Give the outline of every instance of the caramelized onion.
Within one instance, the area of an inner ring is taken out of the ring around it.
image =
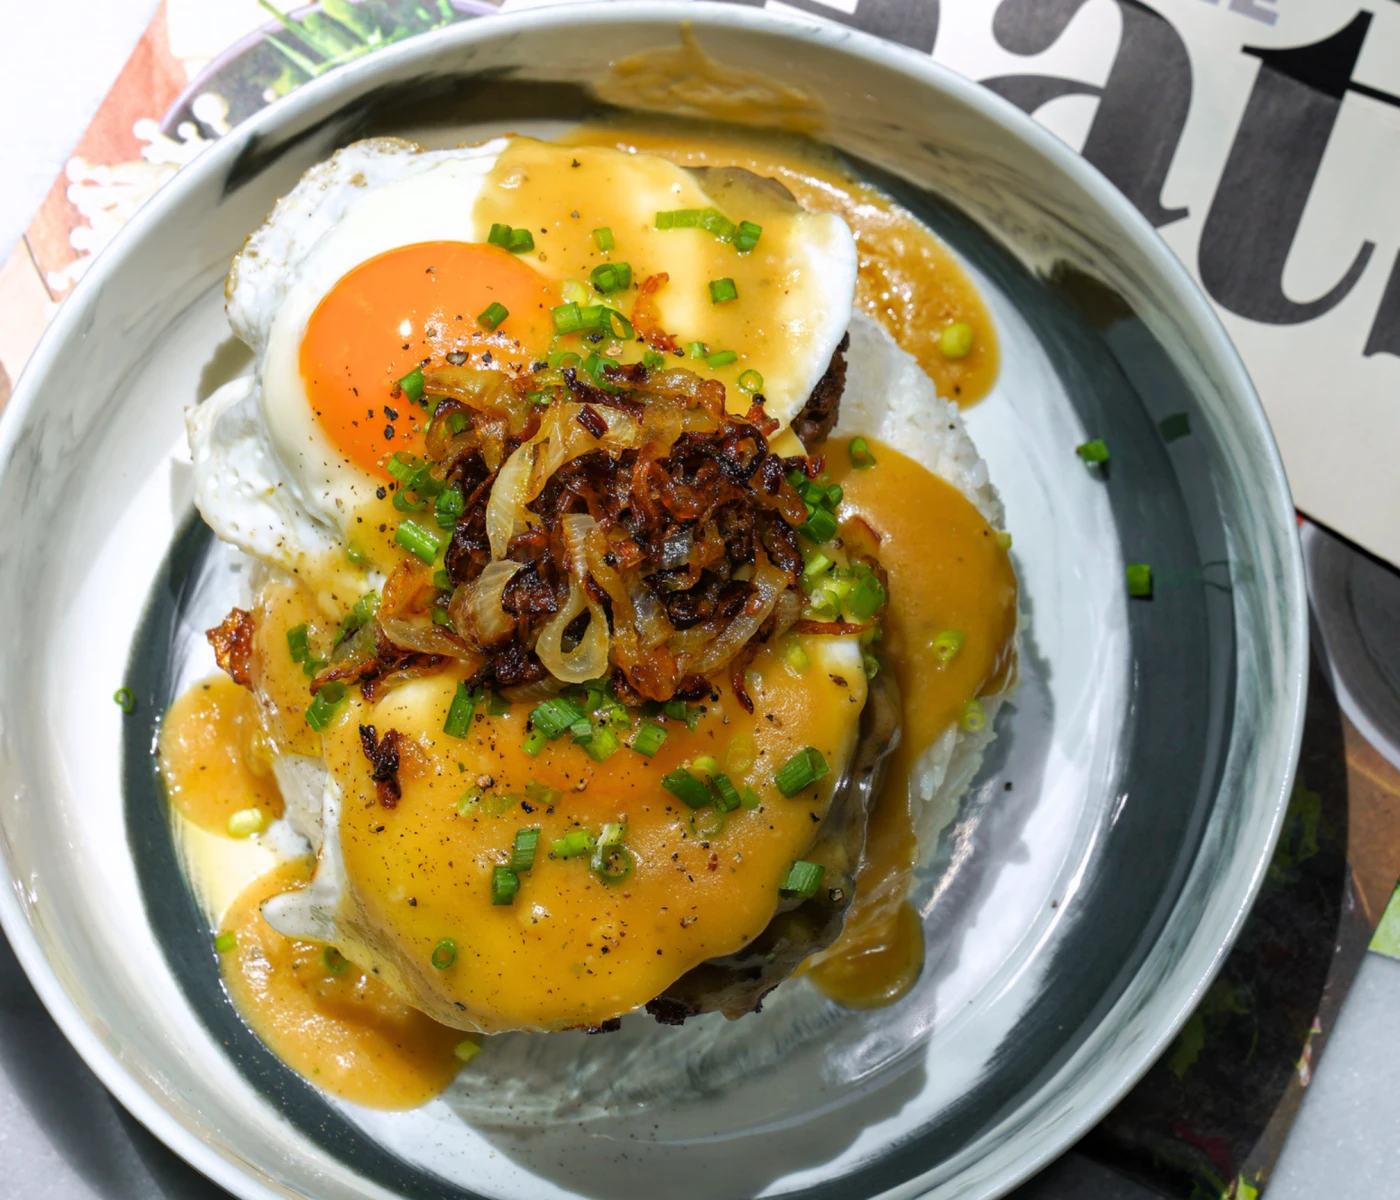
[[[683,651],[677,643],[684,635],[678,633],[671,641],[671,648],[676,654],[681,671],[686,674],[707,675],[720,669],[744,647],[771,614],[788,585],[788,577],[771,562],[766,553],[759,549],[756,554],[755,571],[752,581],[755,590],[740,614],[731,620],[724,629],[696,651]]]
[[[592,410],[608,425],[602,438],[596,437],[577,419],[586,405],[570,402],[552,404],[534,437],[520,446],[506,461],[492,488],[486,515],[486,528],[494,559],[503,558],[511,538],[539,520],[525,507],[539,495],[552,475],[561,467],[581,455],[602,449],[615,454],[637,445],[640,439],[640,427],[634,418],[618,409],[608,408]]]
[[[475,654],[461,639],[444,627],[432,624],[428,611],[431,599],[436,593],[430,568],[412,557],[400,562],[386,583],[377,617],[379,629],[390,645],[399,650],[464,659],[476,658]]]
[[[514,621],[502,606],[501,599],[505,586],[523,564],[507,560],[497,560],[487,565],[473,583],[457,587],[448,611],[455,626],[471,642],[480,647],[489,646],[504,639],[514,631]]]

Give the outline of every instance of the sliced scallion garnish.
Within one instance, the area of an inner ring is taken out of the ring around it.
[[[459,681],[443,727],[443,732],[452,737],[460,739],[466,738],[469,732],[475,707],[475,699],[468,690],[465,682]]]
[[[442,540],[438,535],[419,525],[411,519],[404,519],[396,529],[394,540],[396,544],[413,554],[425,563],[432,564],[441,548]]]
[[[640,725],[631,743],[631,748],[638,753],[649,758],[654,756],[666,740],[667,732],[665,728],[650,721],[643,720]]]
[[[809,746],[795,754],[779,768],[774,777],[775,785],[783,796],[789,798],[795,796],[829,772],[829,764],[819,750]]]
[[[712,304],[718,305],[734,301],[738,298],[737,286],[731,277],[723,277],[709,282],[708,288]]]
[[[862,470],[871,468],[875,465],[877,460],[871,451],[867,440],[863,437],[853,437],[849,444],[849,454],[851,463],[854,468]]]
[[[780,886],[780,893],[787,898],[809,899],[815,895],[824,875],[825,867],[805,860],[797,860],[790,867]]]
[[[492,302],[484,311],[477,316],[477,323],[488,332],[492,332],[500,326],[509,315],[509,310],[503,305],[498,302]]]
[[[509,867],[495,866],[492,873],[490,888],[491,903],[496,906],[507,906],[512,904],[519,889],[520,883],[518,874]]]
[[[430,960],[433,966],[439,970],[445,970],[451,967],[455,962],[457,954],[457,947],[455,941],[449,938],[444,938],[435,945],[431,953]]]
[[[540,834],[540,829],[531,827],[518,830],[515,835],[511,854],[510,869],[518,873],[532,869],[535,861]]]

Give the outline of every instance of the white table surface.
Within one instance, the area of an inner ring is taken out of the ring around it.
[[[226,1195],[178,1160],[126,1113],[81,1062],[44,1011],[5,943],[0,938],[0,1196],[57,1200],[208,1200]],[[6,36],[0,43],[0,146],[6,166],[0,197],[0,262],[8,255],[154,13],[155,0],[6,0]],[[1268,1200],[1316,1200],[1328,1196],[1400,1197],[1400,1000],[1400,963],[1368,955],[1317,1071],[1268,1192]],[[1149,1193],[1073,1153],[1020,1193],[1017,1200],[1143,1200]],[[52,86],[57,59],[64,85]]]

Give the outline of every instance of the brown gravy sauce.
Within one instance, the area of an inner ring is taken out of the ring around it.
[[[994,385],[999,367],[998,340],[989,310],[961,265],[946,247],[910,213],[877,190],[849,175],[832,153],[806,138],[769,132],[749,135],[738,129],[713,130],[658,118],[642,124],[632,115],[627,124],[580,126],[560,139],[566,144],[603,145],[664,157],[685,166],[737,166],[780,181],[807,210],[840,214],[855,235],[859,264],[856,305],[883,326],[933,380],[940,395],[967,407],[985,396]],[[942,330],[955,323],[967,323],[973,330],[972,350],[964,358],[948,358],[939,346]]]
[[[863,471],[852,468],[847,440],[837,439],[826,444],[828,471],[844,489],[842,537],[875,548],[889,576],[890,602],[884,620],[883,660],[898,678],[903,704],[902,735],[872,817],[855,901],[841,938],[813,964],[809,976],[825,994],[848,1007],[865,1008],[890,1003],[905,994],[917,979],[923,958],[923,926],[906,897],[919,852],[911,810],[918,759],[961,716],[967,700],[1003,691],[1014,678],[1017,583],[1008,554],[993,530],[961,492],[903,454],[871,440],[876,466]],[[940,666],[931,649],[932,640],[947,629],[963,633],[963,646],[946,666]]]

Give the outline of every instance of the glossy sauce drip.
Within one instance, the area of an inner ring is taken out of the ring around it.
[[[811,343],[814,329],[845,326],[847,298],[820,286],[823,266],[834,270],[833,247],[845,237],[829,219],[804,212],[790,200],[746,178],[708,185],[725,196],[718,201],[695,176],[656,156],[639,157],[604,147],[568,148],[517,137],[501,152],[474,206],[474,218],[481,229],[504,223],[530,229],[538,251],[525,256],[540,273],[579,285],[604,263],[626,263],[632,270],[632,286],[611,294],[611,299],[634,316],[642,282],[665,273],[668,278],[651,300],[659,326],[683,347],[702,342],[709,352],[733,351],[736,360],[716,366],[692,355],[669,362],[724,381],[732,409],[746,410],[749,398],[735,385],[746,369],[761,373],[771,412],[784,419],[804,404],[814,382]],[[716,207],[730,211],[733,221],[752,220],[764,228],[758,245],[746,254],[701,229],[656,229],[656,212]],[[711,300],[709,281],[731,279],[738,298],[721,304]],[[616,243],[611,251],[600,250],[593,233],[599,228],[610,229]],[[615,343],[611,353],[641,357],[637,344]],[[594,344],[581,342],[575,348],[586,355]]]
[[[271,771],[269,749],[264,743],[256,701],[250,692],[220,673],[191,686],[174,702],[162,721],[158,750],[159,766],[170,802],[183,817],[210,833],[227,834],[228,820],[234,813],[255,808],[262,810],[265,822],[281,816],[284,805]]]
[[[659,122],[653,126],[582,126],[565,136],[564,142],[582,145],[605,145],[667,158],[684,166],[737,166],[782,183],[806,210],[840,214],[855,234],[860,262],[856,305],[881,324],[933,380],[940,395],[967,407],[986,395],[994,385],[1000,364],[995,328],[984,301],[956,259],[924,225],[878,190],[851,177],[831,154],[806,139],[756,134],[750,137],[732,130],[709,132],[691,125]],[[938,342],[945,326],[961,322],[973,327],[973,350],[963,359],[945,357]]]
[[[836,887],[851,864],[819,839],[822,814],[854,742],[866,686],[852,639],[845,639],[844,658],[830,656],[833,639],[806,638],[810,665],[801,681],[771,649],[752,662],[755,715],[746,713],[726,689],[691,731],[675,720],[654,759],[624,748],[597,764],[565,736],[533,759],[522,750],[530,704],[516,704],[506,716],[477,716],[466,739],[449,738],[441,729],[457,681],[443,674],[397,688],[372,708],[354,701],[325,735],[327,761],[344,790],[340,829],[346,876],[354,885],[340,908],[341,929],[373,929],[378,945],[392,944],[395,952],[380,959],[369,939],[341,944],[348,955],[373,966],[442,1021],[469,1021],[482,1030],[594,1025],[647,1003],[693,965],[740,949],[765,928],[779,904],[779,885],[794,859],[822,861]],[[713,837],[695,831],[687,807],[661,787],[662,775],[703,754],[712,755],[737,787],[753,787],[761,807],[733,810]],[[629,878],[610,885],[590,870],[588,858],[551,858],[550,845],[576,827],[597,833],[605,822],[624,821],[635,866]],[[377,800],[357,731],[362,723],[397,732],[410,743],[401,755],[402,797],[391,810]],[[533,868],[523,874],[513,905],[493,906],[489,892],[493,867],[507,863],[517,830],[541,830]],[[816,747],[832,766],[828,776],[789,799],[772,784],[777,768],[805,746]],[[431,966],[434,947],[445,937],[456,943],[455,961],[444,970]],[[526,792],[531,782],[557,792],[552,798]],[[459,808],[459,800],[474,787],[482,794]]]
[[[922,962],[922,927],[905,898],[919,852],[910,809],[919,757],[961,716],[966,701],[1005,690],[1014,679],[1017,584],[1009,556],[986,521],[959,491],[898,451],[871,440],[876,465],[864,471],[851,468],[848,442],[841,438],[826,444],[828,470],[844,490],[842,536],[851,544],[876,548],[889,577],[890,603],[884,618],[881,659],[897,676],[903,704],[902,733],[870,825],[854,906],[840,941],[810,970],[813,981],[835,1000],[852,1007],[869,1007],[895,1000],[913,985]],[[931,648],[932,640],[947,629],[963,633],[965,640],[952,661],[941,667]]]
[[[225,914],[220,933],[234,936],[235,946],[219,955],[223,976],[233,1002],[252,1029],[285,1064],[338,1098],[375,1108],[395,1110],[416,1107],[436,1096],[451,1082],[461,1064],[454,1051],[464,1035],[438,1024],[397,998],[384,983],[332,955],[340,974],[328,967],[323,946],[286,938],[267,925],[259,909],[268,898],[306,885],[310,871],[309,860],[285,863],[249,885]]]

